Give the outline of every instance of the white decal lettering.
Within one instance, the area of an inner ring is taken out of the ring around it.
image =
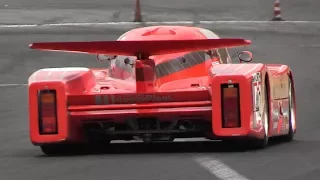
[[[278,128],[278,122],[273,122],[273,128],[276,129]]]
[[[97,105],[106,104],[126,104],[145,103],[164,102],[173,101],[174,98],[172,96],[168,95],[98,95],[94,98],[97,100],[95,100]]]
[[[103,104],[102,101],[102,99],[103,101],[102,96],[98,95],[96,96],[95,97],[95,103],[98,105],[102,105]]]

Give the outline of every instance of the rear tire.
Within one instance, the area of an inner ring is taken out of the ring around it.
[[[85,130],[87,140],[90,145],[95,146],[102,146],[109,145],[111,143],[111,139],[107,136],[104,134],[100,134],[102,133],[91,131],[93,130],[100,131],[102,127],[97,124],[92,124],[88,126],[87,126]]]
[[[44,145],[41,145],[40,148],[44,154],[49,155],[58,155],[67,153],[69,149],[68,148],[67,146],[64,146],[60,144],[48,144]]]

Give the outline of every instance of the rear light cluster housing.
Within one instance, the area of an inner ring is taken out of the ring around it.
[[[56,90],[41,90],[39,91],[38,92],[38,99],[39,115],[38,113],[39,121],[39,133],[42,135],[58,134],[58,129],[57,110],[57,105]]]
[[[221,84],[221,95],[222,99],[221,103],[222,119],[222,127],[225,128],[237,128],[241,127],[241,122],[240,103],[240,95],[239,84]]]

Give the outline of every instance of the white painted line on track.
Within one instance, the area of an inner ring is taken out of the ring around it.
[[[249,180],[249,179],[240,174],[222,162],[216,159],[211,158],[207,157],[198,157],[194,160],[201,166],[207,170],[216,177],[220,179],[221,180]]]
[[[111,22],[91,23],[76,23],[78,22],[70,23],[66,23],[46,24],[0,24],[0,28],[19,28],[40,27],[51,27],[55,26],[59,27],[68,26],[83,26],[104,25],[139,25],[144,24],[148,25],[157,24],[316,24],[320,23],[320,21],[161,21],[150,21],[146,22]]]
[[[29,84],[0,84],[0,87],[6,87],[19,86],[26,86]]]
[[[309,45],[300,45],[300,47],[310,47],[319,48],[320,46],[320,44],[311,44]]]

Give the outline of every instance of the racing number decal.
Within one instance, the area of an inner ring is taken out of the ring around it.
[[[254,111],[259,111],[260,107],[261,97],[261,82],[260,73],[256,73],[253,77],[253,86],[254,102]]]

